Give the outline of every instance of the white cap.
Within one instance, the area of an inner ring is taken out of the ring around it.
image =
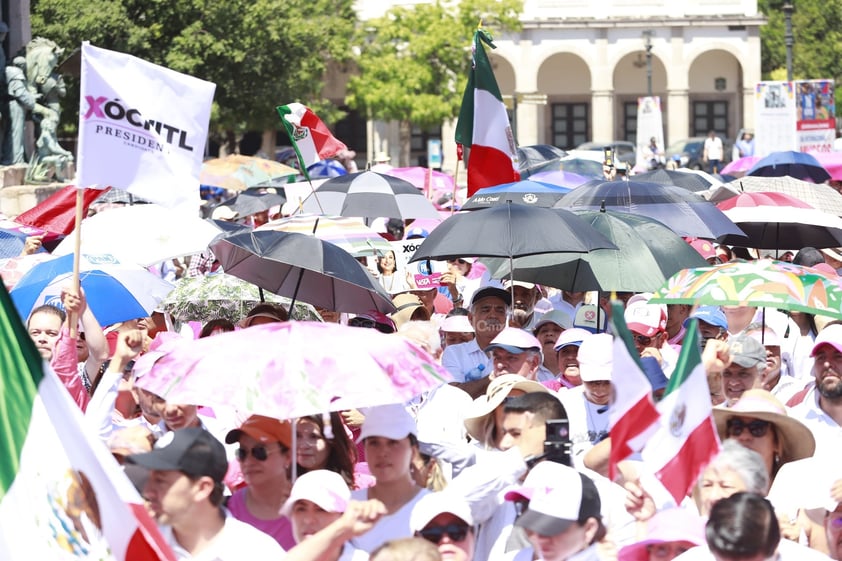
[[[571,345],[580,346],[585,339],[593,334],[593,333],[585,329],[579,328],[571,328],[573,329],[568,329],[561,333],[558,338],[554,347],[554,351],[558,351],[567,346]]]
[[[299,500],[307,500],[314,503],[327,512],[343,513],[346,509],[351,496],[347,483],[338,473],[324,469],[311,471],[297,478],[291,490],[289,497],[284,504],[280,512],[283,515],[289,517],[295,502]]]
[[[458,494],[446,491],[425,494],[413,507],[410,518],[410,531],[417,532],[423,530],[433,519],[443,513],[451,513],[472,527],[473,519],[470,508],[465,498]]]
[[[585,382],[612,380],[613,356],[613,336],[605,333],[598,333],[585,338],[580,345],[577,357],[579,363],[580,377]]]
[[[444,319],[441,325],[440,330],[444,332],[474,333],[474,329],[466,315],[455,315]]]
[[[398,404],[389,404],[366,409],[362,412],[365,416],[357,442],[361,442],[370,437],[381,437],[393,440],[401,440],[410,434],[417,435],[417,429],[415,420],[403,406]]]

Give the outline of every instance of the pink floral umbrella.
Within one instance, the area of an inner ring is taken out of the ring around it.
[[[147,374],[137,381],[139,386],[172,402],[234,407],[242,413],[257,413],[283,419],[334,411],[393,403],[401,403],[451,380],[450,375],[428,353],[403,337],[383,334],[371,329],[316,322],[293,321],[260,325],[203,339],[183,342],[155,363]]]

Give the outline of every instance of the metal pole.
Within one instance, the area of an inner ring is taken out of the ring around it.
[[[792,29],[792,21],[793,5],[788,2],[782,7],[785,18],[785,35],[786,57],[786,61],[787,81],[793,81],[793,59],[792,59],[794,39]]]
[[[647,96],[651,98],[653,93],[652,88],[652,47],[651,38],[652,32],[649,30],[644,31],[646,54],[647,83]]]

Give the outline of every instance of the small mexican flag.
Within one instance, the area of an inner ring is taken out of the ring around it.
[[[104,444],[89,433],[79,409],[48,364],[42,360],[15,309],[5,288],[0,284],[0,447],[0,560],[32,559],[139,559],[150,560],[175,558],[142,505],[142,500]]]
[[[704,469],[719,451],[720,445],[712,414],[709,388],[698,345],[698,320],[692,319],[687,329],[677,363],[662,400],[657,406],[661,415],[660,428],[648,441],[642,452],[643,461],[648,470],[652,471],[678,505],[684,499]]]
[[[458,118],[455,137],[457,144],[463,146],[467,164],[468,196],[472,196],[478,190],[485,187],[518,181],[520,178],[517,169],[517,152],[505,105],[483,44],[487,44],[491,49],[496,48],[493,43],[489,34],[479,28],[474,35],[472,65]]]
[[[329,158],[342,151],[347,150],[347,146],[333,136],[328,128],[311,109],[299,103],[291,103],[276,108],[282,123],[291,141],[303,170],[315,163]]]

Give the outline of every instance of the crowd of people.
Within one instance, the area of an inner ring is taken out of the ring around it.
[[[173,403],[135,385],[180,340],[163,313],[102,327],[88,309],[84,292],[62,291],[62,308],[41,305],[30,313],[26,326],[42,357],[50,363],[97,434],[123,466],[178,559],[400,560],[421,559],[460,561],[667,560],[842,559],[842,323],[804,313],[739,306],[660,305],[648,302],[651,294],[569,292],[518,281],[495,281],[471,255],[449,261],[439,287],[414,289],[395,274],[394,253],[375,260],[381,284],[392,291],[396,312],[345,314],[319,309],[324,320],[413,340],[449,372],[453,380],[407,403],[282,419],[225,410],[206,403]],[[663,397],[683,344],[700,344],[710,393],[697,398],[710,401],[722,448],[685,499],[676,505],[637,454],[619,464],[615,479],[609,479],[610,419],[613,375],[612,299],[619,303],[655,401]],[[198,337],[210,337],[271,322],[295,321],[282,305],[263,303],[236,323],[215,319],[203,325]],[[792,260],[834,278],[842,264],[820,250],[804,247]],[[569,424],[569,439],[562,453],[547,454],[548,428],[560,420]],[[705,257],[716,263],[731,259],[731,249],[707,244]],[[684,341],[688,321],[697,321],[701,341]],[[204,254],[205,269],[192,268],[191,274],[213,274],[213,254]]]

